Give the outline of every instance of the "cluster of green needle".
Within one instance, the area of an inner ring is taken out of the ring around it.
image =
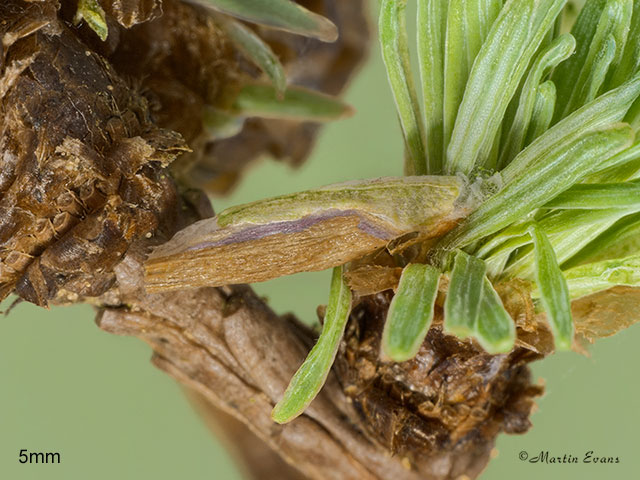
[[[588,0],[568,34],[561,31],[567,0],[418,0],[417,37],[420,89],[416,88],[412,72],[405,21],[406,0],[382,0],[379,25],[382,50],[406,145],[405,172],[409,175],[461,175],[483,188],[485,200],[436,246],[432,264],[410,264],[405,268],[387,316],[381,351],[394,361],[406,361],[416,354],[430,326],[441,275],[450,277],[444,308],[444,329],[461,337],[473,337],[490,353],[510,352],[515,342],[515,326],[493,286],[498,281],[521,277],[532,282],[534,296],[552,328],[557,349],[570,349],[573,337],[571,299],[618,285],[640,285],[640,183],[640,144],[635,140],[640,123],[640,2],[631,0]],[[345,282],[336,268],[329,305],[342,303],[327,315],[317,348],[300,369],[273,415],[275,421],[286,422],[300,414],[319,389],[332,362],[349,310],[351,295],[345,295]],[[314,388],[295,388],[303,383]]]
[[[465,221],[440,241],[435,264],[449,276],[449,289],[445,305],[445,329],[460,336],[473,336],[491,353],[510,351],[515,339],[513,321],[506,313],[491,283],[516,277],[530,280],[553,331],[557,349],[570,349],[573,333],[570,299],[616,285],[636,283],[640,276],[632,230],[640,227],[634,214],[640,211],[640,188],[633,180],[640,175],[640,149],[635,140],[639,117],[640,74],[640,3],[632,0],[594,0],[586,3],[569,34],[560,32],[565,0],[418,0],[418,50],[422,103],[413,82],[404,16],[406,1],[386,0],[382,3],[380,22],[382,49],[407,146],[406,171],[411,174],[461,174],[484,183],[487,198]],[[417,341],[401,326],[408,321],[392,307],[387,321],[386,350],[391,359],[404,359],[415,354]],[[620,229],[624,230],[626,243],[621,245]],[[406,298],[402,280],[399,291]]]

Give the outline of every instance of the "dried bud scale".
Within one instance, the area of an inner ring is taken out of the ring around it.
[[[162,168],[187,148],[180,135],[159,128],[152,123],[147,102],[130,88],[104,59],[88,50],[55,15],[55,9],[34,4],[27,7],[40,13],[31,19],[31,29],[22,26],[25,20],[20,9],[22,2],[5,2],[3,6],[4,38],[14,39],[5,43],[3,80],[5,90],[2,100],[2,166],[3,176],[0,205],[2,226],[2,298],[15,287],[18,295],[43,306],[63,288],[81,295],[98,295],[112,283],[111,269],[123,256],[131,242],[158,228],[162,210],[175,201],[176,191],[163,179]]]
[[[119,0],[100,0],[100,3],[105,10],[107,14],[116,19],[119,24],[126,28],[129,28],[138,24],[146,22],[162,16],[164,8],[163,0],[139,0],[135,1]]]
[[[379,355],[382,330],[391,297],[388,292],[365,298],[352,314],[336,364],[336,373],[345,392],[359,413],[363,428],[368,436],[408,462],[412,468],[433,479],[454,479],[464,474],[473,479],[484,469],[498,432],[523,433],[530,428],[529,415],[534,406],[534,399],[542,394],[543,388],[532,384],[526,363],[540,357],[524,349],[516,350],[508,355],[489,355],[476,344],[442,333],[442,310],[437,308],[434,323],[416,357],[404,363],[382,362]]]

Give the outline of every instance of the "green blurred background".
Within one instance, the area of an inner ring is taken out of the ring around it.
[[[85,479],[200,479],[237,480],[241,478],[227,453],[211,434],[187,401],[177,383],[150,365],[150,349],[138,339],[111,336],[96,329],[90,307],[54,308],[48,311],[22,303],[6,317],[0,317],[0,478],[68,480]],[[636,368],[640,363],[640,326],[636,326],[610,339],[602,340],[592,348],[590,359],[571,353],[558,354],[533,366],[534,377],[544,380],[547,392],[533,417],[533,429],[524,436],[500,436],[497,445],[498,454],[481,478],[487,480],[516,477],[520,480],[569,479],[636,478],[640,466],[638,434],[640,430],[640,385]],[[351,86],[346,99],[358,109],[356,117],[327,127],[319,140],[317,149],[307,164],[297,171],[266,160],[255,167],[232,197],[215,201],[216,209],[269,196],[345,180],[401,174],[402,142],[378,51],[374,48],[369,62]],[[301,320],[314,321],[316,305],[325,302],[329,278],[326,272],[287,277],[255,286],[277,312],[293,311]],[[522,450],[532,456],[546,449],[552,457],[570,454],[581,458],[590,449],[597,455],[620,457],[620,464],[582,464],[548,465],[524,463],[518,457]],[[39,466],[18,463],[20,449],[36,452],[60,452],[61,464]]]

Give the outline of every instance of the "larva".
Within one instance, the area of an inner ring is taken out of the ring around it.
[[[154,251],[146,263],[146,285],[149,292],[195,287],[258,282],[303,271],[318,271],[341,265],[385,246],[392,240],[408,233],[417,232],[425,239],[443,235],[468,214],[474,201],[465,179],[454,176],[417,176],[398,178],[387,178],[338,184],[234,207],[224,211],[214,218],[203,220],[185,229]]]

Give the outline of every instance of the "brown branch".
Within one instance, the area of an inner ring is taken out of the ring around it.
[[[114,334],[139,336],[154,348],[154,364],[205,397],[217,407],[244,422],[252,431],[310,478],[363,479],[386,478],[419,478],[403,466],[401,459],[390,457],[384,448],[367,440],[353,424],[357,416],[350,408],[336,379],[332,378],[304,417],[284,426],[274,424],[269,415],[276,401],[280,398],[291,376],[304,359],[312,338],[309,332],[298,324],[280,319],[247,288],[240,287],[223,290],[208,288],[164,294],[146,295],[142,289],[141,256],[130,255],[115,271],[122,294],[118,304],[102,310],[97,321],[99,327]]]
[[[393,421],[390,426],[396,446],[386,444],[369,431],[366,415],[362,416],[363,396],[346,396],[337,377],[332,375],[321,393],[304,415],[287,425],[277,425],[270,419],[270,411],[281,396],[291,376],[304,359],[313,339],[311,332],[293,319],[277,317],[248,287],[205,288],[159,294],[146,294],[143,289],[142,270],[143,252],[131,253],[115,270],[119,288],[107,295],[97,321],[99,327],[114,334],[138,336],[154,348],[153,363],[220,409],[248,426],[251,431],[310,479],[443,479],[456,478],[462,473],[474,478],[485,466],[496,435],[517,414],[526,420],[531,408],[530,398],[540,393],[529,386],[527,373],[520,366],[523,361],[503,355],[497,368],[496,359],[466,344],[445,341],[442,345],[433,342],[433,347],[448,359],[450,373],[457,374],[461,383],[472,366],[481,369],[493,362],[495,369],[478,379],[485,381],[487,393],[466,396],[459,403],[473,406],[479,403],[489,405],[467,427],[463,435],[457,425],[458,439],[436,421],[444,410],[423,426],[424,419],[410,411],[409,406],[388,405],[379,415],[387,414]],[[438,442],[425,444],[403,440],[398,434],[429,435],[435,431],[439,433]],[[385,305],[372,309],[369,304],[369,311],[359,309],[351,325],[365,318],[372,325],[376,325],[376,311],[385,310]],[[345,342],[341,352],[342,364],[348,363],[349,347]],[[347,388],[348,374],[341,374],[341,380]],[[421,380],[428,384],[428,376]]]

